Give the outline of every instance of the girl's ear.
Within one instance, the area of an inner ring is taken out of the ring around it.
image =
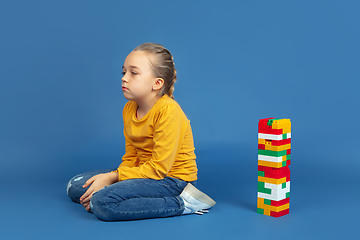
[[[153,90],[156,91],[161,89],[164,84],[164,80],[161,78],[157,78],[153,86]]]

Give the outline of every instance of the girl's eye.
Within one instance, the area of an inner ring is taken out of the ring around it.
[[[124,71],[120,74],[125,75],[125,72]]]
[[[139,73],[134,72],[130,72],[134,75],[137,75]]]

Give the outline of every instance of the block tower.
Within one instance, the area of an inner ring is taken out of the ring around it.
[[[258,187],[257,212],[268,216],[279,217],[289,213],[290,197],[290,169],[289,169],[291,154],[291,124],[290,119],[285,119],[267,118],[265,119],[260,119],[258,125]]]

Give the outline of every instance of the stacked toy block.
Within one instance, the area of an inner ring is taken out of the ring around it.
[[[260,119],[258,125],[258,189],[257,212],[268,216],[279,217],[289,213],[290,197],[290,171],[289,167],[291,159],[291,124],[290,119],[285,119],[267,118],[265,119]]]

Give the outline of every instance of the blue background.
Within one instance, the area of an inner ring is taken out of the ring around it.
[[[148,239],[171,238],[279,239],[354,238],[357,233],[360,197],[358,184],[359,162],[359,98],[360,62],[359,1],[271,1],[265,0],[221,1],[0,1],[0,176],[1,186],[0,235],[10,239],[99,239]],[[90,170],[119,166],[124,150],[123,126],[121,112],[126,101],[121,92],[121,67],[126,56],[133,48],[144,42],[160,42],[173,53],[178,75],[174,96],[190,119],[193,129],[199,169],[198,187],[216,200],[217,204],[209,214],[125,222],[103,222],[70,201],[66,195],[66,182],[76,174]],[[292,122],[291,206],[289,215],[279,218],[272,218],[256,213],[257,180],[257,121],[267,117],[290,118]]]

